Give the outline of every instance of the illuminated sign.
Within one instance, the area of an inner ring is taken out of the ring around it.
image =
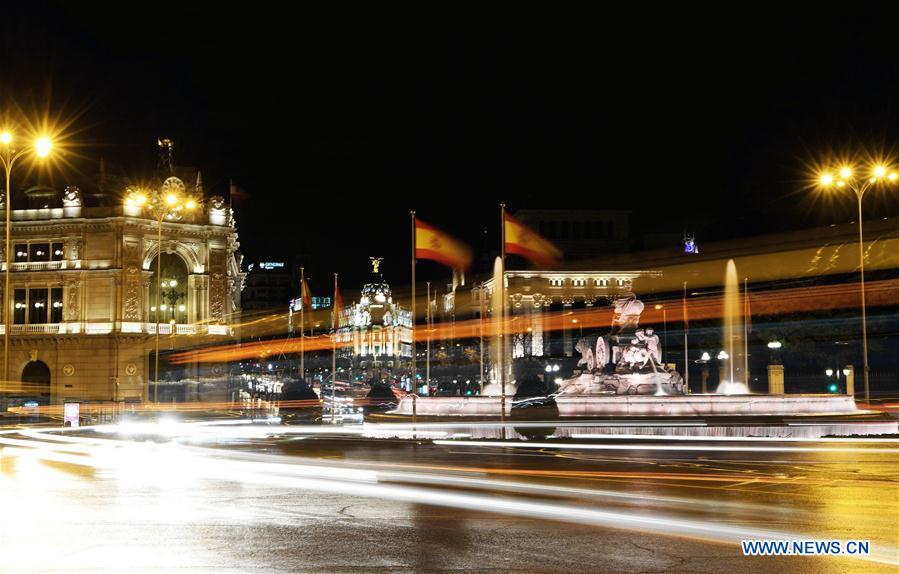
[[[284,262],[261,262],[258,264],[260,269],[269,270],[278,268],[282,268],[285,266]]]
[[[686,236],[684,239],[684,252],[690,254],[699,254],[699,250],[698,246],[695,242],[695,238],[691,236]]]
[[[331,307],[331,297],[311,297],[311,306],[313,310],[322,309],[326,309]],[[290,300],[290,304],[292,311],[299,311],[301,307],[302,303],[300,298]]]
[[[80,419],[80,403],[64,403],[64,427],[78,427]]]

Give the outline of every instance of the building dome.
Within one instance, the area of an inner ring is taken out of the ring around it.
[[[363,286],[361,293],[361,304],[367,307],[373,305],[378,306],[392,303],[392,294],[390,286],[384,279],[379,270],[379,266],[382,258],[376,258],[372,257],[371,260],[373,269],[370,281]]]

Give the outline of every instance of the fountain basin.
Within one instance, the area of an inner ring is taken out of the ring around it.
[[[609,395],[556,395],[555,400],[560,416],[778,416],[801,415],[842,415],[859,413],[852,397],[845,395],[810,394],[798,395],[765,395],[761,394],[739,395],[700,394],[656,396],[648,395]],[[501,407],[501,396],[446,397],[425,397],[416,398],[416,415],[424,416],[499,416]],[[391,413],[411,416],[413,412],[412,396],[405,396]],[[513,400],[511,396],[506,397],[505,414],[510,414]]]
[[[556,402],[560,416],[593,416],[597,415],[616,416],[764,416],[822,414],[854,414],[858,412],[853,398],[845,395],[735,395],[694,394],[688,395],[653,396],[643,395],[556,396]]]
[[[481,416],[500,415],[502,396],[485,396],[452,397],[438,397],[426,396],[415,399],[415,411],[418,416]],[[413,397],[408,395],[402,398],[394,411],[389,413],[412,416],[413,412]],[[506,396],[505,413],[510,414],[513,400],[511,396]]]

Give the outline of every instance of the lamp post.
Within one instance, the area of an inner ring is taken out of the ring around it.
[[[10,329],[9,310],[11,234],[10,218],[11,214],[11,173],[16,161],[25,154],[31,152],[39,158],[48,157],[54,145],[48,136],[42,136],[35,139],[32,145],[19,149],[15,149],[13,133],[4,129],[0,134],[0,161],[3,165],[5,173],[5,282],[3,298],[4,336],[3,369],[3,382],[4,392],[0,394],[5,399],[6,394],[5,388],[9,379],[9,333]],[[3,410],[5,411],[6,404],[4,399]]]
[[[869,373],[866,310],[865,275],[864,264],[863,225],[862,204],[865,193],[879,183],[894,183],[899,179],[899,175],[882,164],[876,164],[869,167],[870,175],[866,177],[856,177],[852,166],[845,165],[838,170],[836,178],[831,172],[825,172],[820,175],[818,180],[820,186],[829,189],[835,188],[840,189],[847,188],[855,194],[857,201],[859,241],[858,245],[860,276],[860,291],[862,320],[863,366],[865,402],[869,402],[870,398],[869,389]]]
[[[125,198],[126,206],[146,207],[156,220],[157,224],[157,246],[158,250],[156,276],[155,317],[155,357],[153,402],[158,404],[158,378],[160,335],[160,314],[161,306],[160,299],[162,286],[161,273],[161,264],[162,248],[161,237],[163,220],[167,219],[172,220],[177,219],[184,212],[193,211],[197,206],[197,201],[174,191],[158,190],[131,192]]]

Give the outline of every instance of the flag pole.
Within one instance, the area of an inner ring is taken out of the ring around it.
[[[300,372],[300,376],[301,380],[305,381],[305,365],[304,361],[305,349],[305,330],[304,313],[305,305],[304,290],[305,284],[304,271],[304,267],[301,265],[301,291],[300,295],[301,305],[300,315],[301,331],[301,349]]]
[[[417,386],[416,373],[417,369],[416,350],[417,349],[415,332],[416,328],[416,279],[415,275],[416,267],[416,225],[415,210],[410,210],[411,222],[411,318],[412,340],[412,362],[410,388],[413,396],[413,423],[415,422],[417,405]]]
[[[332,425],[335,421],[336,415],[336,354],[337,348],[336,344],[338,321],[337,314],[339,310],[337,309],[338,273],[334,273],[334,295],[332,307],[332,326],[333,330],[332,337],[332,368],[331,372],[332,380],[332,390],[331,417]]]
[[[689,374],[688,331],[687,291],[686,290],[687,284],[686,280],[683,283],[683,317],[684,339],[684,380],[687,391],[689,394]]]
[[[426,322],[427,335],[426,358],[426,371],[425,384],[429,392],[430,368],[430,360],[431,326],[432,319],[431,312],[431,294],[430,287],[431,283],[427,281],[427,299]]]
[[[499,312],[500,324],[499,337],[500,347],[499,351],[500,365],[501,408],[501,417],[504,418],[505,414],[506,394],[505,367],[505,337],[504,339],[506,298],[505,293],[505,263],[506,251],[505,228],[505,211],[506,205],[501,202],[501,271],[498,289],[500,289],[501,301],[501,306]]]
[[[749,299],[748,286],[748,277],[744,277],[744,315],[743,319],[744,343],[744,373],[745,383],[749,388],[750,380],[749,364],[748,341]]]

